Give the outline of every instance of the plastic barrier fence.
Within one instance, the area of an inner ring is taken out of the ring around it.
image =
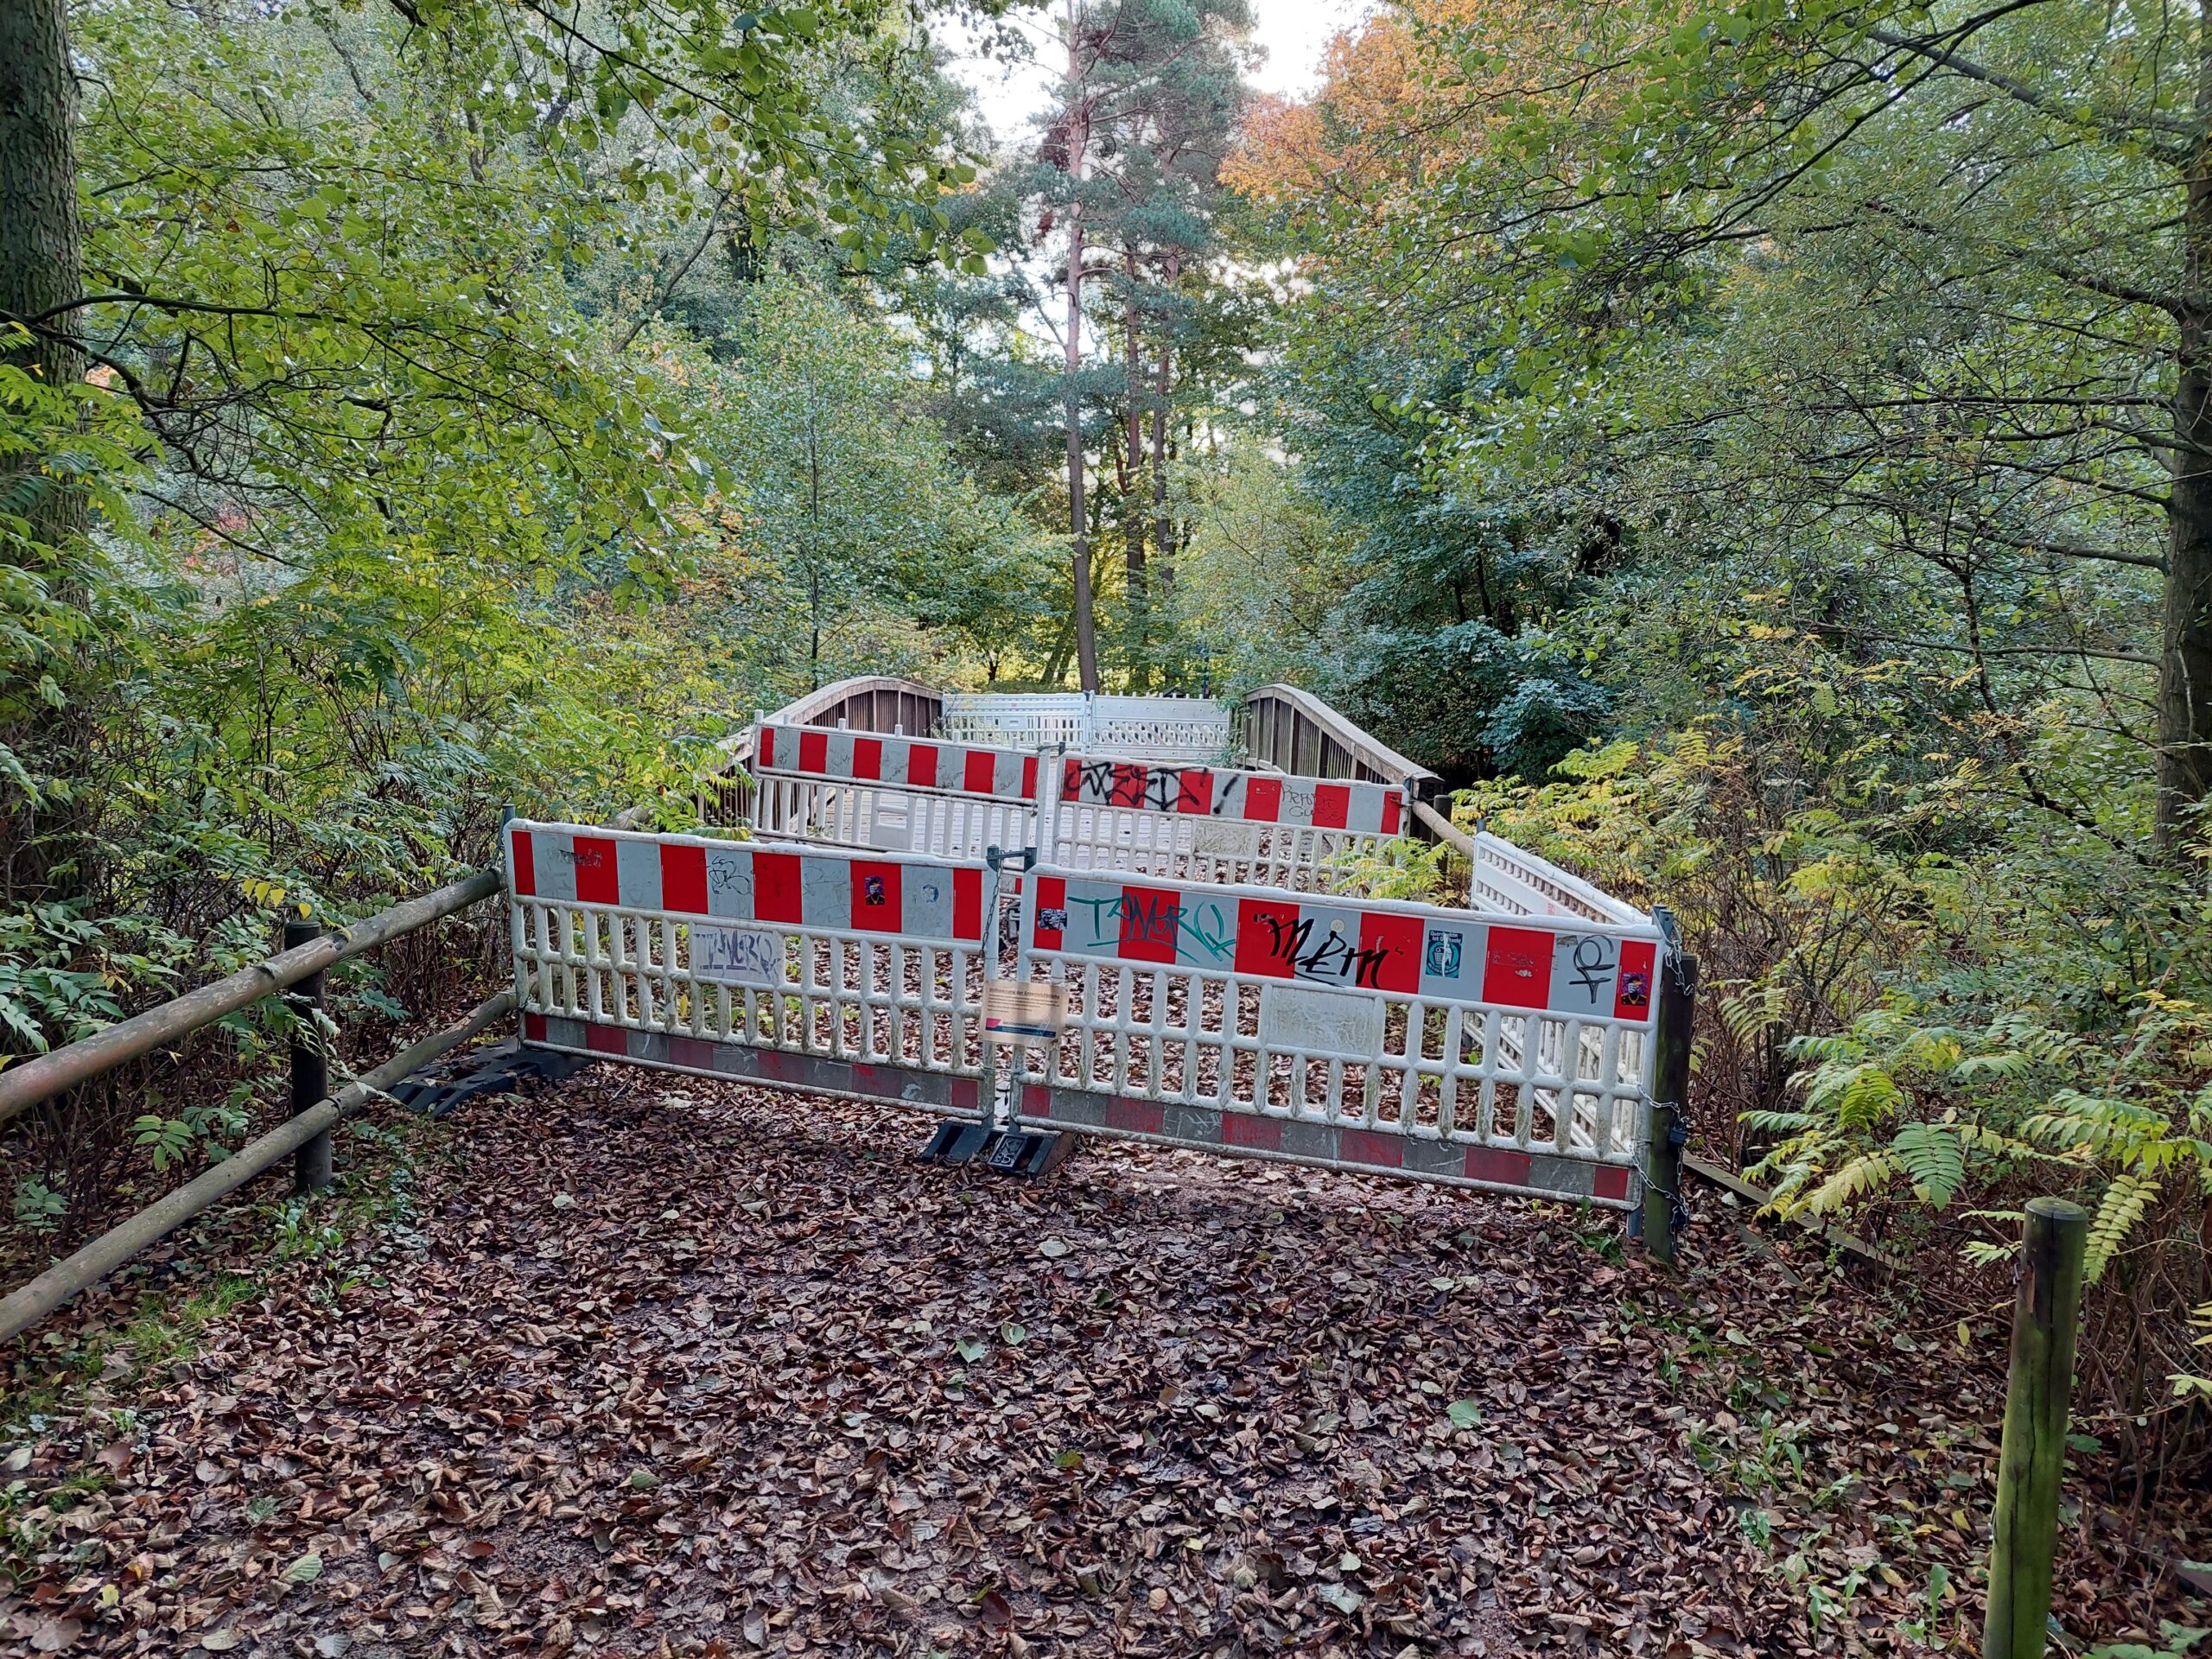
[[[1047,834],[1039,849],[1046,862],[1065,868],[1126,871],[1195,882],[1280,887],[1299,891],[1327,891],[1336,885],[1333,865],[1350,852],[1377,849],[1400,835],[1406,814],[1405,791],[1396,786],[1205,766],[1146,763],[1071,754],[1054,768],[1055,790],[1044,804]]]
[[[1477,856],[1471,882],[1471,899],[1478,907],[1517,916],[1570,917],[1632,926],[1647,923],[1649,918],[1633,906],[1614,898],[1581,879],[1493,834],[1483,830],[1475,836]]]
[[[975,1114],[979,1109],[983,921],[991,899],[987,869],[908,857],[892,861],[847,849],[777,848],[517,821],[506,829],[512,950],[525,1042],[569,1052],[832,1093],[886,1098],[929,1111]]]
[[[1125,870],[1179,880],[1326,891],[1337,885],[1334,865],[1350,852],[1377,849],[1400,835],[1406,819],[1406,792],[1396,786],[1221,768],[1079,756],[1053,757],[762,722],[756,728],[754,829],[762,835],[976,861],[989,848],[1039,848],[1046,861],[1072,868]]]
[[[944,730],[956,740],[1025,748],[1053,747],[1113,752],[1132,757],[1166,761],[1210,762],[1225,759],[1234,744],[1232,722],[1227,709],[1205,699],[1177,696],[1120,696],[1073,693],[945,695],[943,705]]]
[[[998,874],[980,866],[843,849],[737,843],[518,822],[507,830],[514,958],[525,1042],[569,1052],[987,1118],[984,1079],[996,1070],[1014,1126],[1102,1134],[1630,1208],[1645,1141],[1662,943],[1654,928],[1541,920],[1039,867],[1022,881],[1018,942],[1007,952],[986,919],[1003,908]]]
[[[754,772],[758,782],[752,824],[762,835],[979,861],[988,846],[1027,847],[1036,840],[1037,799],[1046,770],[1038,756],[1016,751],[761,721],[755,728]]]
[[[1276,891],[1148,883],[1043,868],[1027,883],[1020,977],[1049,979],[1068,988],[1068,1029],[1057,1042],[1023,1049],[1017,1107],[1024,1125],[1109,1134],[1325,1164],[1389,1170],[1445,1183],[1539,1192],[1630,1208],[1644,1144],[1662,939],[1655,928],[1506,920],[1417,906],[1318,900]]]

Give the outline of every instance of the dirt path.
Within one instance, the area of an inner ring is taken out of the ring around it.
[[[1708,1227],[1686,1300],[1611,1244],[1615,1222],[1367,1179],[1098,1147],[1037,1186],[910,1162],[927,1126],[893,1112],[604,1069],[551,1094],[466,1107],[453,1164],[426,1168],[418,1234],[306,1274],[218,1323],[196,1359],[120,1427],[56,1422],[29,1472],[48,1487],[70,1465],[105,1473],[48,1541],[13,1628],[72,1651],[381,1656],[529,1652],[1028,1655],[1763,1653],[1917,1646],[1900,1631],[1942,1559],[1958,1585],[1976,1548],[1942,1500],[1983,1506],[1979,1427],[1948,1423],[1958,1382],[1913,1384],[1895,1352],[1860,1366],[1851,1420],[1881,1421],[1866,1389],[1909,1396],[1872,1447],[1883,1467],[1819,1514],[1809,1496],[1864,1448],[1821,1427],[1821,1382],[1853,1363],[1806,1351],[1819,1327],[1785,1266]],[[1742,1456],[1758,1446],[1783,1463],[1770,1501],[1744,1477]],[[1815,1631],[1806,1586],[1861,1580]],[[1793,1476],[1771,1431],[1781,1415],[1802,1463]]]

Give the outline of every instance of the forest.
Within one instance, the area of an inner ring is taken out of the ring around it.
[[[1692,1147],[1770,1191],[1774,1216],[1842,1223],[1910,1268],[1904,1294],[1961,1356],[2000,1343],[2024,1200],[2055,1192],[2092,1211],[2075,1449],[2120,1507],[2200,1503],[2212,1438],[2212,16],[2177,0],[1673,0],[1553,8],[1516,0],[1385,0],[1334,41],[1312,98],[1262,96],[1246,0],[811,0],[733,12],[711,0],[10,1],[0,36],[0,1052],[36,1054],[262,956],[284,914],[357,917],[486,862],[503,809],[592,823],[641,803],[664,830],[696,825],[696,779],[754,713],[854,673],[897,673],[965,689],[1157,691],[1225,700],[1276,680],[1307,686],[1449,782],[1452,810],[1678,921],[1702,969]],[[11,1278],[231,1148],[276,1109],[281,1026],[245,1015],[10,1128]],[[345,972],[333,988],[348,1030],[392,1032],[493,971],[494,940]],[[963,50],[1046,71],[1027,124],[993,130],[958,66]]]

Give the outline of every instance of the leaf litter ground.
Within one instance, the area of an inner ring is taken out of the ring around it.
[[[1618,1218],[1364,1178],[1128,1147],[1090,1147],[1041,1185],[913,1163],[926,1124],[891,1109],[600,1067],[556,1090],[468,1106],[446,1158],[423,1165],[418,1234],[349,1242],[335,1260],[277,1275],[127,1407],[95,1396],[43,1418],[6,1460],[17,1584],[0,1608],[19,1648],[41,1651],[385,1656],[445,1653],[1052,1655],[1743,1655],[1955,1649],[1974,1627],[2001,1382],[1982,1352],[1910,1334],[1907,1313],[1717,1214],[1698,1230],[1684,1276],[1661,1274],[1618,1243]],[[2058,1611],[2077,1634],[2198,1611],[2144,1566],[2145,1529],[2091,1504],[2068,1533]],[[253,1245],[237,1230],[213,1247],[248,1265]]]

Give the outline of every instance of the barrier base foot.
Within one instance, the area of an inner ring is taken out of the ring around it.
[[[921,1161],[956,1165],[968,1163],[983,1154],[993,1137],[991,1132],[980,1125],[948,1122],[939,1125],[920,1155]]]
[[[984,1158],[987,1166],[997,1172],[1033,1179],[1044,1177],[1064,1162],[1074,1146],[1074,1138],[1059,1133],[1014,1131],[1000,1134]]]
[[[1074,1137],[1053,1132],[995,1131],[978,1125],[948,1122],[939,1125],[920,1155],[921,1161],[955,1165],[978,1161],[995,1172],[1032,1179],[1045,1177],[1064,1162],[1074,1147]]]

